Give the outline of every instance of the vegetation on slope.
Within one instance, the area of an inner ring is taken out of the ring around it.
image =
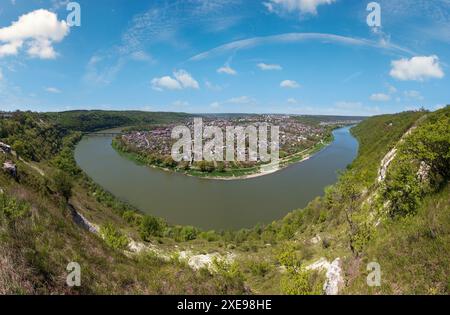
[[[95,197],[95,185],[78,171],[72,172],[76,168],[70,149],[76,140],[70,136],[57,142],[56,155],[48,153],[46,161],[36,164],[18,158],[13,154],[0,154],[0,162],[10,160],[17,165],[18,173],[16,177],[0,171],[0,293],[27,294],[117,294],[122,293],[169,294],[180,293],[205,294],[244,293],[245,289],[239,274],[230,275],[226,265],[221,273],[195,272],[183,262],[174,258],[163,259],[151,252],[133,254],[124,252],[124,237],[133,234],[125,229],[134,227],[123,218],[143,218],[128,206],[116,200],[105,192]],[[16,113],[12,120],[0,120],[0,126],[7,137],[0,139],[5,142],[16,137],[20,138],[21,134],[14,134],[13,129],[27,134],[36,132],[35,143],[43,143],[47,141],[35,129],[37,116],[29,113]],[[73,219],[73,209],[96,219],[96,223],[101,225],[100,234],[90,233],[75,223]],[[71,288],[66,285],[67,264],[74,261],[80,264],[82,275],[82,286]],[[45,129],[56,128],[51,122],[39,119],[39,124],[45,125]],[[30,156],[38,156],[39,147],[32,145]],[[24,121],[21,115],[25,115],[29,120]],[[35,171],[39,167],[40,172]]]
[[[165,124],[163,123],[182,121],[192,115],[181,113],[147,112],[135,111],[101,111],[97,110],[89,111],[79,110],[77,111],[72,111],[53,113],[49,113],[43,114],[45,117],[54,122],[61,129],[66,129],[74,131],[90,132],[111,128],[120,127],[142,125]]]
[[[450,257],[449,182],[450,106],[434,113],[412,112],[369,118],[352,130],[360,143],[360,150],[357,158],[340,177],[338,183],[326,189],[325,196],[314,200],[304,209],[294,211],[281,220],[266,225],[238,231],[200,231],[193,227],[168,226],[162,219],[142,215],[126,204],[119,201],[80,172],[73,159],[73,147],[80,135],[71,131],[58,144],[57,153],[38,163],[21,161],[10,155],[19,168],[19,177],[15,180],[2,172],[0,176],[0,187],[6,192],[0,195],[0,280],[0,292],[21,293],[245,293],[243,282],[254,293],[319,294],[325,278],[324,272],[308,270],[307,266],[323,257],[330,261],[340,257],[345,282],[340,293],[450,294]],[[167,253],[180,253],[182,249],[202,254],[214,252],[234,254],[235,262],[232,266],[216,263],[216,272],[194,271],[178,258],[163,260],[152,252],[124,256],[125,237],[135,239]],[[78,261],[85,269],[84,283],[78,290],[65,286],[66,266],[69,261]],[[100,227],[100,236],[85,231],[73,223],[68,204]],[[367,264],[373,261],[380,263],[382,274],[381,287],[370,287],[366,285]],[[398,151],[387,169],[386,179],[378,183],[377,174],[382,159],[393,147]],[[0,120],[4,141],[21,136],[11,131],[19,126],[4,128],[4,120]],[[73,184],[68,196],[65,178],[57,178],[68,176]],[[29,166],[40,167],[45,177]]]

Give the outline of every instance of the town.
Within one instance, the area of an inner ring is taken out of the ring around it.
[[[312,121],[302,120],[300,116],[292,115],[219,115],[215,116],[205,115],[202,119],[203,123],[212,130],[222,131],[211,140],[212,135],[205,137],[198,143],[198,132],[195,125],[194,119],[186,119],[181,126],[186,129],[176,129],[181,124],[172,124],[143,127],[139,129],[134,128],[126,132],[115,140],[117,147],[124,151],[131,152],[147,157],[151,164],[172,168],[180,168],[185,169],[205,166],[202,160],[215,164],[204,168],[208,172],[219,167],[222,171],[231,168],[249,168],[269,162],[260,151],[259,155],[251,149],[253,141],[249,138],[249,130],[259,130],[259,139],[257,145],[260,149],[266,149],[267,155],[270,147],[272,161],[276,150],[277,158],[282,159],[305,151],[330,138],[331,130],[338,126],[353,124],[354,121],[343,118],[335,120],[327,119]],[[228,142],[230,130],[245,130],[244,139],[234,141],[234,134],[231,150]],[[183,130],[188,134],[188,145],[180,135]],[[211,147],[210,142],[215,142],[214,152],[207,152]],[[265,127],[268,132],[261,139],[261,130]],[[190,154],[199,147],[202,154]],[[274,127],[279,127],[276,135],[279,140],[271,138],[275,136]],[[174,145],[179,156],[174,156],[173,151]],[[239,144],[245,143],[244,149]],[[205,146],[209,149],[204,150]],[[182,146],[183,150],[179,150]]]

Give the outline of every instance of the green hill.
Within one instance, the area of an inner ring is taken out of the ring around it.
[[[325,281],[326,292],[345,294],[450,294],[450,207],[449,203],[450,129],[450,106],[434,113],[412,112],[368,118],[352,130],[360,145],[359,155],[333,186],[327,188],[324,197],[315,199],[304,209],[295,210],[284,218],[270,224],[239,231],[200,231],[193,227],[170,226],[161,219],[146,216],[118,200],[94,183],[79,170],[73,158],[73,148],[81,136],[79,132],[149,122],[139,114],[78,112],[61,115],[53,114],[15,113],[12,118],[0,119],[0,140],[12,145],[14,152],[9,154],[0,153],[0,163],[8,160],[17,165],[17,176],[0,171],[0,293],[74,294],[123,293],[147,293],[160,294],[183,293],[201,294],[250,293],[321,294]],[[82,270],[82,286],[73,288],[66,286],[67,266],[71,262],[78,262]],[[369,287],[366,282],[369,262],[377,262],[381,269],[381,287]],[[183,118],[160,113],[152,122]],[[336,282],[326,274],[331,264],[336,267]],[[198,263],[209,259],[208,265]]]

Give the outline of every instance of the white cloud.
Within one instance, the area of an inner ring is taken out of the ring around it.
[[[199,84],[187,71],[183,70],[179,70],[179,71],[174,72],[174,76],[177,81],[181,84],[183,88],[188,88],[199,89]]]
[[[169,76],[163,76],[165,77],[155,78],[151,81],[153,89],[160,91],[164,89],[173,90],[178,90],[182,88],[180,83],[176,80]]]
[[[365,39],[341,36],[340,35],[321,33],[286,33],[275,35],[249,38],[228,43],[198,54],[188,59],[191,61],[199,61],[214,56],[245,49],[250,49],[259,46],[271,44],[279,44],[294,43],[308,41],[316,41],[354,46],[367,47],[371,47],[386,50],[395,51],[403,53],[414,54],[411,50],[401,47],[390,42],[383,42]]]
[[[236,75],[237,74],[236,70],[232,69],[230,66],[226,65],[222,67],[221,67],[216,71],[221,74]]]
[[[52,87],[49,87],[45,88],[46,91],[50,93],[58,94],[61,93],[61,90],[57,89],[59,88]]]
[[[439,63],[439,58],[435,55],[431,56],[417,56],[410,59],[403,59],[392,61],[391,65],[392,67],[390,74],[393,77],[399,80],[405,81],[409,80],[416,81],[423,81],[430,78],[444,78],[444,73]]]
[[[54,59],[57,55],[52,44],[61,41],[68,35],[70,28],[64,20],[59,21],[55,13],[42,9],[40,9],[21,16],[9,26],[0,28],[0,57],[11,55],[17,55],[20,49],[26,45],[28,56],[44,59]]]
[[[285,80],[280,83],[280,87],[285,88],[289,88],[293,89],[301,87],[300,86],[296,81],[290,80]]]
[[[4,77],[3,74],[1,67],[0,69],[0,81],[2,81]]]
[[[391,100],[391,96],[383,93],[375,93],[370,96],[370,100],[378,102],[386,102],[390,100]]]
[[[263,3],[269,11],[272,12],[279,13],[285,11],[289,12],[293,12],[297,11],[303,14],[310,14],[317,15],[317,7],[321,5],[328,4],[332,4],[336,0],[271,0],[268,2]]]
[[[151,82],[153,89],[160,91],[165,89],[170,90],[179,90],[187,88],[199,89],[199,83],[186,71],[184,70],[174,71],[173,75],[174,77],[169,76],[165,76],[158,78],[154,78]]]
[[[256,66],[262,70],[264,71],[277,70],[282,70],[282,67],[280,65],[276,64],[270,64],[260,63]]]
[[[411,90],[407,91],[405,91],[404,94],[408,99],[423,100],[424,100],[424,98],[419,91]]]

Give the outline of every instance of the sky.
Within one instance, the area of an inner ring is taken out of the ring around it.
[[[78,0],[79,8],[67,10],[68,0],[0,0],[0,110],[60,111],[82,109],[162,111],[200,113],[268,113],[346,115],[375,115],[424,108],[435,110],[450,103],[450,0],[378,0],[381,26],[367,25],[369,1],[355,0],[89,0]],[[79,12],[79,24],[74,17]]]

